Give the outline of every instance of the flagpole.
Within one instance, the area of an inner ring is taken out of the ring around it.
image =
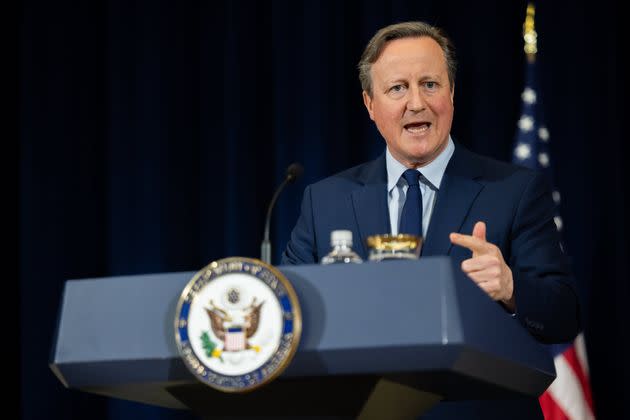
[[[537,51],[537,33],[535,29],[535,7],[533,3],[528,3],[526,13],[526,17],[523,26],[524,51],[526,55],[527,60],[532,64],[535,60]]]

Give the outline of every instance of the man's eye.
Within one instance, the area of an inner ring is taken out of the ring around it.
[[[390,88],[390,91],[394,93],[402,92],[403,91],[405,87],[402,85],[395,85]]]
[[[426,87],[431,90],[435,90],[433,89],[437,88],[437,83],[432,81],[427,81],[429,82],[425,82],[425,87]]]

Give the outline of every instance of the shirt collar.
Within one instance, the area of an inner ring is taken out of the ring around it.
[[[447,144],[444,150],[431,162],[425,166],[418,168],[426,180],[437,190],[439,187],[448,163],[453,154],[455,147],[451,137],[449,136]],[[388,181],[388,185],[387,189],[388,193],[396,186],[405,170],[408,169],[391,155],[389,148],[386,148],[386,165]]]

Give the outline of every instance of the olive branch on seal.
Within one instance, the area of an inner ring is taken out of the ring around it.
[[[219,358],[223,362],[222,354],[222,350],[218,349],[216,344],[211,339],[207,331],[204,331],[200,338],[202,342],[202,347],[204,348],[206,356],[212,358]]]

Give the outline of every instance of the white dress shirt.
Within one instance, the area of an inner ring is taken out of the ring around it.
[[[439,190],[444,173],[448,163],[455,149],[454,143],[449,135],[448,144],[443,151],[431,162],[425,166],[417,169],[421,174],[419,181],[420,190],[422,195],[423,213],[422,228],[423,236],[425,236],[429,225],[436,197],[436,192]],[[386,154],[386,165],[388,182],[387,185],[391,233],[395,235],[398,233],[399,223],[402,210],[405,200],[408,186],[402,175],[408,168],[395,159],[387,147]]]

